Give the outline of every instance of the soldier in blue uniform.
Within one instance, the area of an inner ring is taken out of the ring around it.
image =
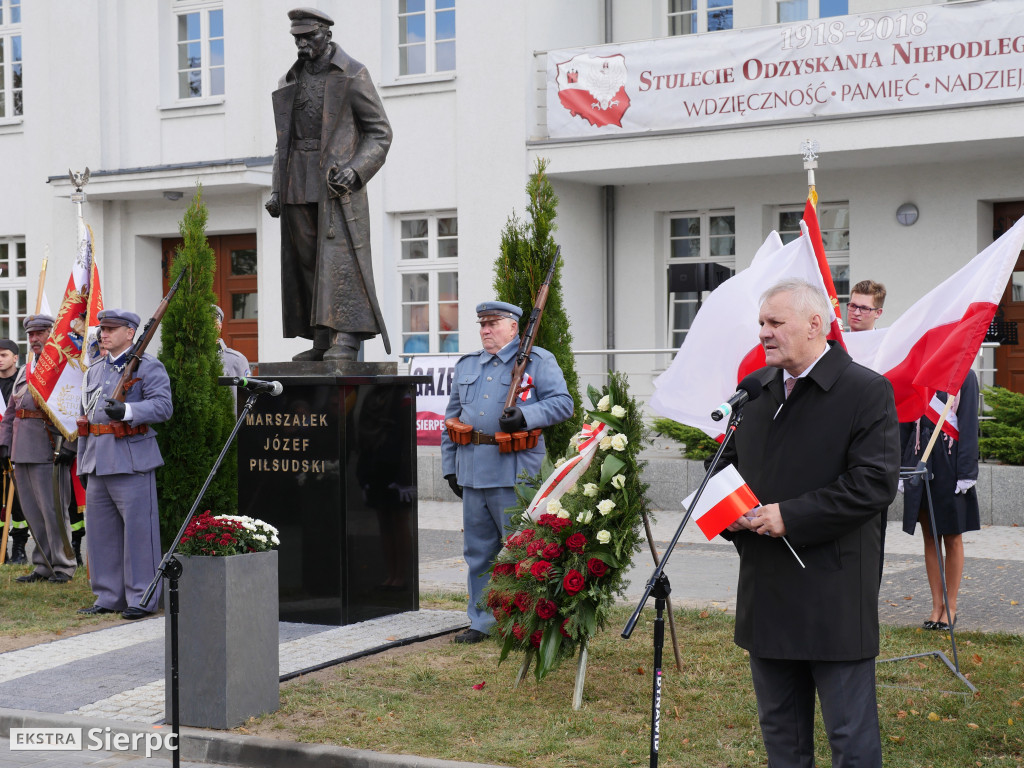
[[[507,302],[489,301],[476,306],[483,349],[463,356],[456,364],[446,418],[458,418],[463,424],[472,426],[469,445],[456,445],[446,431],[442,437],[442,471],[454,493],[463,499],[464,554],[468,568],[470,628],[456,635],[455,642],[474,643],[484,640],[495,618],[479,604],[487,579],[487,572],[501,548],[511,516],[504,511],[516,503],[514,483],[520,472],[538,473],[546,451],[542,436],[534,448],[501,454],[493,434],[498,431],[510,432],[547,427],[570,418],[574,406],[561,371],[552,353],[534,346],[526,371],[531,385],[512,408],[502,411],[510,388],[519,339],[518,323],[523,310]]]
[[[46,580],[57,583],[65,583],[71,580],[77,566],[74,554],[67,555],[62,544],[66,536],[70,539],[68,506],[71,495],[70,465],[74,457],[74,447],[62,443],[62,435],[52,424],[47,414],[36,405],[28,386],[26,365],[18,374],[0,429],[0,459],[10,459],[15,465],[14,475],[24,514],[36,544],[32,557],[33,571],[17,578],[18,582],[28,583]],[[54,324],[54,317],[44,314],[28,315],[23,322],[31,349],[37,360]],[[54,493],[54,472],[56,472],[61,508],[56,508]],[[61,466],[54,468],[56,449],[60,443],[60,449],[56,459]]]
[[[229,377],[251,377],[249,362],[242,353],[226,346],[224,340],[218,336],[217,343],[217,353],[222,365],[223,375]],[[224,313],[218,305],[212,305],[218,335],[222,332]]]
[[[127,620],[143,619],[155,610],[160,592],[156,591],[148,605],[141,605],[141,598],[154,577],[161,557],[155,471],[163,462],[151,424],[167,421],[173,413],[170,383],[165,367],[153,356],[144,353],[123,403],[110,397],[120,379],[140,317],[135,313],[119,309],[106,309],[98,313],[101,349],[107,353],[89,368],[84,381],[78,445],[78,471],[86,488],[86,504],[89,516],[91,583],[96,603],[78,612],[89,615],[119,612]]]

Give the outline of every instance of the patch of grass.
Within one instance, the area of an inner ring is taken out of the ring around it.
[[[447,643],[419,652],[388,653],[298,679],[282,686],[282,710],[247,724],[245,733],[439,758],[522,767],[582,768],[649,764],[653,609],[646,611],[629,642],[618,637],[630,610],[621,606],[591,648],[582,710],[571,710],[575,665],[567,664],[538,685],[530,674],[517,690],[512,688],[521,658],[497,666],[498,648],[491,642],[467,647]],[[1024,637],[963,632],[958,638],[961,668],[981,692],[975,697],[942,692],[968,690],[935,658],[878,665],[878,677],[881,686],[878,695],[885,765],[892,768],[987,766],[1019,766],[1024,760]],[[733,618],[716,611],[683,611],[677,619],[684,670],[675,670],[670,648],[665,648],[660,763],[666,766],[762,766],[767,762],[759,730],[746,653],[732,644]],[[940,649],[950,655],[948,634],[885,627],[882,633],[882,659]],[[815,757],[819,765],[829,765],[832,759],[818,714]]]
[[[420,592],[420,609],[445,610],[450,610],[465,611],[468,598],[468,593],[464,590],[460,592],[444,591]]]
[[[16,582],[16,578],[31,572],[32,566],[14,566],[6,564],[0,567],[0,616],[4,617],[0,625],[0,636],[11,637],[39,633],[53,633],[58,635],[69,629],[90,625],[110,624],[111,618],[80,616],[75,612],[80,608],[93,604],[95,600],[83,567],[77,571],[71,582],[64,584],[55,584],[47,582],[22,583]]]

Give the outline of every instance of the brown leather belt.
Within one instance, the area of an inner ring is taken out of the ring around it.
[[[498,445],[498,443],[494,436],[490,434],[484,433],[478,430],[474,430],[470,436],[470,443],[478,445]]]
[[[92,435],[113,434],[117,431],[112,424],[89,424],[89,433]],[[123,429],[125,436],[132,436],[138,434],[147,434],[149,425],[143,424],[136,427],[125,425]]]
[[[305,151],[317,151],[320,147],[320,141],[317,139],[296,139],[292,141],[292,148],[296,150]]]
[[[43,419],[47,419],[48,417],[43,411],[39,410],[17,409],[15,413],[16,418]]]

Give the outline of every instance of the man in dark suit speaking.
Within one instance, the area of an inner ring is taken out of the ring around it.
[[[813,721],[816,690],[833,754],[833,766],[881,767],[881,747],[876,704],[874,660],[878,653],[878,567],[880,552],[879,517],[895,497],[900,463],[898,426],[892,388],[885,378],[853,362],[842,346],[825,340],[829,325],[829,302],[818,287],[793,279],[773,286],[762,296],[759,337],[769,366],[756,373],[765,390],[746,406],[744,419],[724,457],[736,467],[763,505],[731,525],[723,535],[732,540],[740,556],[735,643],[748,651],[763,737],[771,768],[814,768]],[[782,540],[784,535],[807,567],[802,567]]]

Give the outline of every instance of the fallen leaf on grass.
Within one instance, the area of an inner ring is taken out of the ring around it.
[[[909,596],[905,596],[903,599],[907,601],[914,599],[912,595]]]
[[[700,612],[699,617],[703,619],[705,619],[709,617],[709,612],[705,610]]]
[[[907,712],[904,710],[898,710],[897,715],[897,719],[903,719],[907,717]]]
[[[905,742],[905,736],[889,736],[890,741],[895,742],[893,743],[901,744]]]
[[[976,664],[981,665],[982,663],[982,658],[980,654],[974,653],[971,658]]]
[[[472,686],[474,690],[481,690],[485,687],[486,683],[486,681],[481,681],[481,682]]]
[[[927,717],[929,721],[936,722],[942,719],[938,714],[934,712],[930,712]]]
[[[1016,600],[1011,600],[1010,603],[1011,606],[1015,606],[1019,604],[1020,603]]]
[[[971,729],[978,729],[979,727],[977,724],[973,723],[969,723],[968,722],[967,727]]]

